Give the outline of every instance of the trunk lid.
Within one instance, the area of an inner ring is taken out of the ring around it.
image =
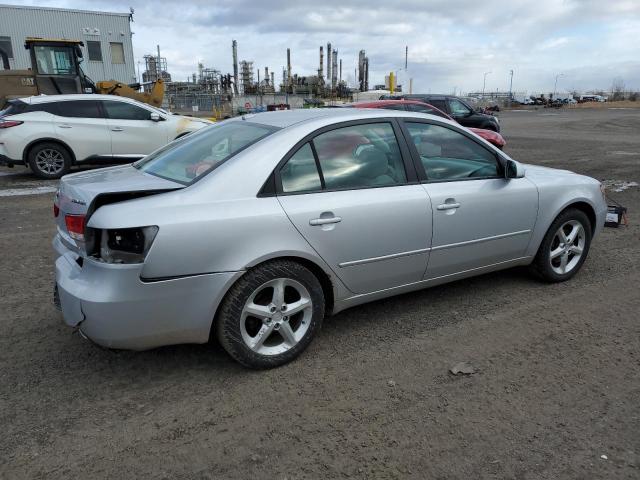
[[[184,188],[182,184],[151,175],[143,172],[130,165],[125,165],[71,174],[62,177],[55,199],[55,204],[59,210],[56,220],[57,231],[65,245],[79,254],[83,254],[85,249],[85,242],[70,235],[65,219],[65,215],[85,215],[85,225],[93,212],[102,205],[141,196],[162,193],[168,191]]]

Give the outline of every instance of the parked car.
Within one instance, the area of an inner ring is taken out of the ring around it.
[[[450,115],[431,105],[418,100],[379,100],[371,102],[360,102],[349,105],[349,107],[360,108],[378,108],[394,110],[402,110],[422,113],[434,115],[451,120],[455,121]],[[500,133],[490,130],[475,128],[471,127],[470,130],[498,148],[503,149],[506,144],[506,142]]]
[[[579,103],[590,102],[606,102],[607,98],[603,96],[599,95],[581,95],[579,101]]]
[[[0,111],[0,164],[10,165],[23,164],[29,167],[38,177],[48,179],[59,178],[70,170],[72,165],[102,162],[129,162],[139,159],[175,139],[211,124],[212,122],[202,119],[169,114],[165,111],[131,99],[109,95],[83,94],[36,96],[10,101],[4,110]]]
[[[175,343],[205,343],[213,335],[233,358],[250,368],[276,367],[295,358],[307,347],[320,328],[324,316],[366,302],[504,268],[525,265],[547,282],[567,281],[581,269],[592,240],[603,227],[607,208],[599,181],[567,171],[520,164],[450,120],[406,111],[343,108],[268,112],[231,119],[178,140],[131,165],[63,176],[53,205],[58,230],[54,240],[57,294],[65,322],[98,344],[113,348],[144,349]]]
[[[392,99],[418,100],[427,103],[452,116],[457,122],[466,127],[480,128],[500,132],[500,126],[498,118],[493,115],[481,112],[475,109],[464,100],[458,97],[448,95],[422,94],[405,94],[396,96]],[[381,99],[387,99],[384,95]]]

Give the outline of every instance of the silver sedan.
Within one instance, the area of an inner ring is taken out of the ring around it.
[[[320,327],[324,316],[370,301],[508,267],[526,265],[544,281],[559,282],[573,277],[585,261],[591,242],[603,226],[606,208],[601,185],[597,180],[567,171],[520,164],[461,126],[439,117],[400,111],[345,109],[320,109],[248,115],[212,126],[174,142],[134,164],[68,175],[62,179],[55,201],[56,301],[60,304],[65,322],[98,344],[112,348],[145,349],[176,343],[205,343],[214,334],[231,356],[244,365],[256,368],[275,367],[293,359],[307,347]]]

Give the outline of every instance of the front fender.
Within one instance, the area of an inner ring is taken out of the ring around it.
[[[592,211],[596,221],[593,226],[593,239],[603,229],[607,207],[599,188],[599,184],[590,182],[582,184],[572,185],[563,184],[539,186],[539,193],[540,203],[537,222],[527,250],[527,256],[535,256],[546,233],[553,222],[561,212],[573,205],[580,204],[588,206]]]

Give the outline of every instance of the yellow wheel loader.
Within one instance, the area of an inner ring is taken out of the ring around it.
[[[0,71],[0,111],[10,99],[42,94],[52,95],[57,94],[84,93],[94,93],[116,95],[131,98],[157,107],[161,106],[164,94],[164,83],[162,79],[148,83],[153,85],[148,93],[139,91],[141,84],[126,84],[113,80],[94,82],[84,74],[80,66],[83,59],[82,51],[80,47],[85,45],[81,41],[58,39],[46,39],[29,37],[25,42],[25,48],[30,51],[31,68],[27,70],[10,70],[7,54],[0,49],[0,65],[5,69]]]

